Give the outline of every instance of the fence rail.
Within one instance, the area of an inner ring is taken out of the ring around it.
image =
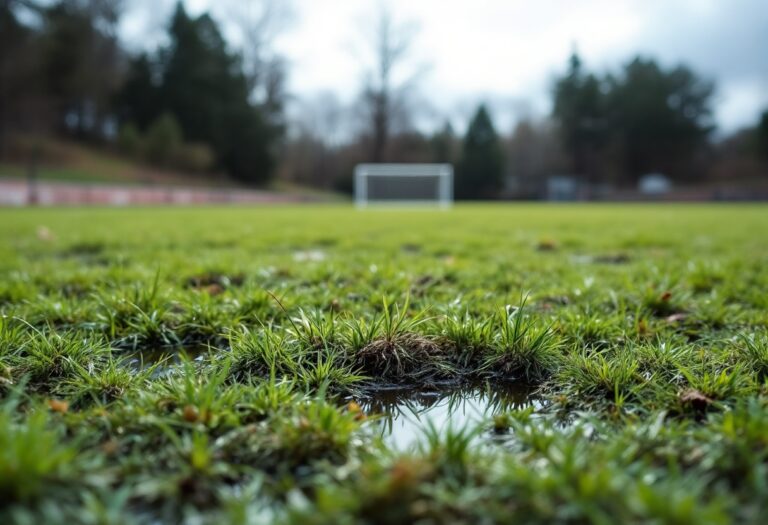
[[[37,205],[45,206],[62,205],[94,205],[103,206],[216,204],[230,203],[238,204],[279,203],[299,202],[313,200],[305,196],[282,194],[264,191],[241,189],[184,188],[168,187],[65,183],[42,181],[31,184],[22,179],[0,179],[0,206],[14,206]]]

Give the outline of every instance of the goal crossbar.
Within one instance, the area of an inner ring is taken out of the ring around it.
[[[361,164],[356,166],[354,176],[355,203],[359,207],[365,207],[373,204],[402,205],[420,205],[448,207],[452,204],[453,196],[453,167],[449,164]],[[380,198],[371,194],[372,187],[382,181],[391,181],[401,179],[407,194],[397,197],[387,196]],[[416,179],[426,180],[430,178],[435,178],[435,189],[427,189],[428,196],[423,194],[407,195],[409,181],[414,187]]]

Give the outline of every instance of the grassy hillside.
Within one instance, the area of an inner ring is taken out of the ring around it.
[[[449,210],[355,210],[343,206],[92,210],[0,210],[0,456],[0,521],[161,521],[325,523],[730,523],[759,523],[768,513],[768,238],[765,206],[485,205]],[[418,415],[425,399],[479,388],[500,400],[510,388],[525,392],[524,400],[491,402],[472,424],[454,415],[462,402],[447,408],[439,423],[422,422],[416,446],[397,450],[389,437],[398,410]],[[400,402],[383,402],[396,386]]]
[[[194,186],[235,186],[234,182],[219,174],[206,175],[181,173],[140,163],[103,148],[98,148],[74,142],[48,138],[21,137],[16,139],[12,145],[11,152],[4,161],[0,161],[0,177],[23,178],[27,176],[30,151],[34,148],[38,149],[39,160],[38,175],[41,180],[68,182],[107,183],[120,184],[154,184]]]

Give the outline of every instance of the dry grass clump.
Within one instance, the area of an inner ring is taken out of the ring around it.
[[[442,348],[431,339],[415,333],[407,332],[398,334],[391,338],[385,338],[375,339],[359,350],[355,357],[355,363],[365,374],[373,377],[384,378],[389,381],[398,382],[413,382],[443,376],[450,370],[450,366],[445,362],[445,354]]]

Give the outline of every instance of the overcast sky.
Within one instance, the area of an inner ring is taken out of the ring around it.
[[[417,84],[426,109],[420,118],[437,121],[449,116],[460,129],[479,100],[491,103],[499,130],[507,133],[520,117],[546,115],[550,109],[550,95],[553,77],[564,70],[570,52],[575,46],[589,69],[600,71],[615,69],[637,53],[654,57],[668,67],[683,61],[702,75],[717,81],[716,114],[722,133],[755,123],[760,110],[768,107],[768,0],[389,0],[388,4],[396,19],[414,28],[410,56],[401,73],[408,78],[419,72]],[[380,4],[378,0],[284,0],[293,14],[273,44],[289,60],[289,90],[300,101],[323,91],[333,91],[344,103],[352,100],[359,92],[365,68],[371,64],[366,51],[368,32]],[[120,33],[131,47],[155,43],[176,1],[172,0],[129,0]],[[187,0],[188,11],[197,14],[209,9],[218,20],[231,19],[235,9],[250,0]]]

